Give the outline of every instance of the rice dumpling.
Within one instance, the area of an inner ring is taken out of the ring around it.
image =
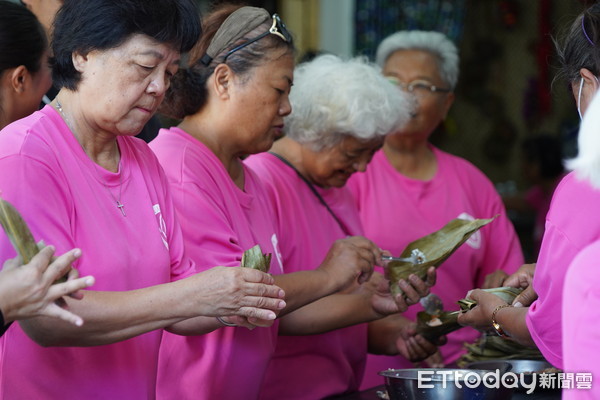
[[[261,249],[259,244],[245,251],[242,256],[241,265],[243,267],[255,269],[259,270],[263,272],[268,273],[270,268],[270,264],[272,255],[270,253],[264,254]]]

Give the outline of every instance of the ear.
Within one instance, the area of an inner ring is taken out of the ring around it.
[[[213,73],[212,85],[215,92],[220,98],[224,99],[228,99],[230,96],[231,87],[233,80],[233,72],[228,65],[223,63],[218,65],[215,69]]]
[[[586,68],[581,68],[580,71],[580,75],[584,80],[584,85],[594,89],[594,93],[597,91],[600,86],[598,79],[591,71]]]
[[[88,61],[88,54],[84,55],[78,52],[74,52],[73,54],[72,52],[72,62],[75,69],[76,70],[80,73],[84,71]]]
[[[29,72],[24,65],[20,65],[9,72],[9,77],[10,87],[14,92],[18,93],[22,93],[25,91],[27,82],[30,76]]]
[[[444,108],[443,119],[445,120],[450,109],[455,99],[455,95],[454,92],[451,92],[446,94],[446,97],[444,101]]]

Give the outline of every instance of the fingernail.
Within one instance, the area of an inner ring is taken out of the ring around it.
[[[75,321],[75,325],[79,327],[83,325],[83,321],[82,319],[78,319]]]
[[[91,276],[85,279],[85,281],[84,281],[87,286],[92,286],[95,282],[95,278]]]
[[[286,304],[286,302],[282,300],[281,302],[280,300],[278,307],[279,305],[279,309],[281,309],[285,308]]]
[[[284,290],[280,290],[278,294],[278,297],[283,298],[285,297],[285,293]]]
[[[80,257],[82,253],[80,249],[74,249],[73,252],[74,257]]]
[[[521,302],[517,302],[513,304],[513,307],[523,307],[523,304]]]
[[[466,298],[470,298],[471,294],[473,290],[469,290],[466,296]]]

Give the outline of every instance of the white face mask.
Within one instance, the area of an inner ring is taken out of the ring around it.
[[[585,78],[581,77],[579,90],[578,91],[577,110],[581,121],[582,118],[582,114],[580,108],[582,91],[584,83],[584,79]],[[594,76],[595,80],[599,83],[600,86],[600,82],[596,76]]]

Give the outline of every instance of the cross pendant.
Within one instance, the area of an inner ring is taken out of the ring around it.
[[[120,210],[122,212],[123,216],[126,216],[126,214],[124,210],[124,206],[118,199],[116,202],[117,206]]]

